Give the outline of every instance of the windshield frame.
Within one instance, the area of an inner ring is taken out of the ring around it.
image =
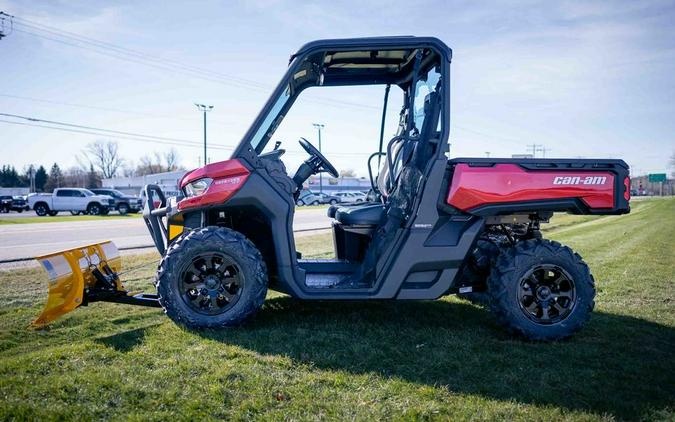
[[[259,155],[263,150],[272,137],[274,132],[279,125],[302,91],[310,86],[324,86],[319,84],[301,86],[295,89],[291,89],[294,75],[302,69],[302,65],[309,56],[318,54],[322,52],[335,51],[392,50],[406,48],[428,48],[438,55],[441,68],[440,74],[443,79],[443,87],[442,110],[440,118],[441,132],[441,142],[447,145],[450,125],[449,113],[450,97],[450,67],[452,52],[442,41],[432,37],[384,37],[380,38],[335,40],[323,40],[310,43],[302,47],[291,59],[288,69],[246,133],[242,138],[230,158],[244,158],[252,154]],[[329,85],[333,86],[386,85],[385,81],[374,83],[352,83],[346,82]],[[278,103],[288,91],[289,94],[282,106],[278,108]],[[438,148],[438,153],[443,155],[448,148]],[[255,146],[251,143],[258,138]]]

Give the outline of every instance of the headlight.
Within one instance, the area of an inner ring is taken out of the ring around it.
[[[201,195],[208,189],[212,182],[212,178],[203,178],[187,184],[184,188],[186,196],[187,198]]]

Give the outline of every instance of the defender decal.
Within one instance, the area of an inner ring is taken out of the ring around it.
[[[577,176],[556,176],[553,180],[553,185],[604,185],[608,177],[602,176],[587,176],[583,177]]]

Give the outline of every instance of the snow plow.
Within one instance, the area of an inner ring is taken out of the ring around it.
[[[48,274],[49,293],[46,304],[41,314],[32,322],[32,326],[38,328],[44,327],[63,315],[72,311],[81,306],[86,306],[90,303],[100,301],[133,304],[145,306],[160,307],[156,295],[130,292],[125,289],[118,275],[121,268],[121,258],[117,247],[110,241],[74,248],[42,256],[35,257]]]

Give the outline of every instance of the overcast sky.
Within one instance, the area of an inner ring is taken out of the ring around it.
[[[195,141],[202,139],[202,120],[193,102],[215,105],[209,116],[209,142],[220,147],[209,152],[211,162],[230,157],[224,146],[235,146],[286,69],[289,55],[312,39],[383,35],[433,35],[445,41],[455,52],[452,65],[451,155],[456,156],[507,156],[526,152],[526,144],[544,144],[547,157],[623,157],[637,173],[664,172],[675,142],[675,1],[577,2],[383,1],[327,2],[269,0],[185,2],[31,1],[0,0],[0,10],[32,22],[96,39],[178,63],[169,70],[121,59],[113,47],[97,52],[56,41],[58,35],[22,25],[0,41],[0,112],[108,129]],[[352,168],[364,175],[366,156],[376,150],[383,88],[364,89],[315,88],[305,93],[275,137],[289,150],[289,167],[295,167],[303,157],[296,141],[300,135],[316,141],[312,122],[324,123],[323,150],[339,169]],[[22,167],[30,163],[50,165],[55,161],[66,167],[76,164],[75,157],[88,142],[105,138],[0,122],[0,163]],[[118,139],[123,155],[132,163],[142,155],[170,148],[161,144]],[[176,146],[185,167],[196,167],[201,153],[200,147]],[[201,73],[179,71],[176,66],[193,66]],[[14,118],[0,117],[5,121],[23,122]]]

